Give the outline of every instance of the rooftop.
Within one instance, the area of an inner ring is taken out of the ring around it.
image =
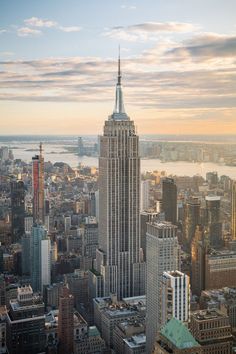
[[[199,321],[204,321],[213,319],[222,318],[226,316],[224,313],[216,309],[208,309],[206,310],[200,310],[193,313],[192,316]]]
[[[89,329],[89,337],[96,336],[100,336],[100,334],[96,326],[90,326]]]
[[[221,199],[221,197],[219,196],[206,196],[205,199],[207,201],[220,201]]]
[[[142,334],[138,334],[133,336],[129,338],[123,339],[123,340],[128,346],[132,348],[136,348],[142,346],[144,346],[146,343],[146,337],[144,333],[140,333]]]
[[[200,346],[199,344],[192,335],[186,326],[180,321],[174,318],[172,318],[166,325],[162,327],[160,331],[161,335],[171,342],[176,348],[181,349],[192,348]]]

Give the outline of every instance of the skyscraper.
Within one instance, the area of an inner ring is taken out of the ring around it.
[[[173,178],[164,178],[162,184],[162,207],[163,211],[165,214],[165,220],[174,223],[172,224],[176,224],[177,220],[177,187]]]
[[[50,285],[50,271],[51,273],[50,264],[50,241],[47,237],[47,233],[44,227],[41,225],[34,224],[32,228],[30,243],[30,253],[31,275],[32,287],[34,291],[42,291],[44,285]]]
[[[74,298],[70,293],[69,289],[65,286],[61,289],[61,293],[59,299],[59,304],[58,327],[59,349],[59,353],[63,354],[65,353],[69,354],[73,353],[73,346],[74,318]]]
[[[222,224],[220,220],[220,196],[206,196],[205,201],[206,199],[206,224],[209,235],[209,238],[210,246],[214,248],[219,248],[221,247],[223,242],[222,239]]]
[[[231,192],[231,225],[232,239],[235,240],[236,240],[236,181],[235,179],[232,183]]]
[[[33,216],[34,222],[37,222],[44,223],[44,216],[45,214],[44,209],[45,209],[44,202],[44,159],[42,153],[42,143],[40,143],[40,155],[35,155],[32,159],[32,171],[33,181],[32,185],[33,189]]]
[[[141,181],[141,188],[140,205],[140,211],[147,211],[149,209],[150,205],[150,180],[143,180],[145,181]]]
[[[146,294],[147,308],[147,323],[146,332],[147,344],[146,353],[148,354],[152,352],[153,346],[159,329],[161,325],[161,310],[160,306],[161,302],[161,282],[164,271],[171,271],[180,270],[180,249],[178,244],[178,240],[176,235],[177,227],[168,222],[154,222],[147,223],[147,242],[146,246],[147,258],[147,273],[146,286],[147,290]]]
[[[25,206],[25,195],[24,182],[22,181],[12,181],[11,184],[11,217],[12,237],[12,241],[13,243],[19,241],[22,236],[23,236],[24,232],[24,228]]]
[[[196,227],[200,222],[200,202],[198,198],[194,197],[193,197],[188,200],[184,206],[184,221],[183,225],[184,241],[184,245],[189,251],[191,244],[192,240],[195,234]]]
[[[191,245],[191,288],[193,295],[201,296],[201,291],[205,289],[205,259],[207,251],[208,245],[208,241],[206,232],[204,232],[204,229],[202,225],[197,225],[194,237],[193,238]]]
[[[134,295],[138,295],[144,292],[144,285],[145,263],[140,263],[140,172],[139,139],[136,133],[134,123],[125,112],[121,84],[120,57],[118,63],[118,81],[116,87],[116,94],[115,107],[112,115],[105,121],[104,134],[100,138],[99,179],[99,250],[97,251],[96,268],[102,274],[104,281],[104,296],[109,295],[111,293],[116,293],[118,298],[127,297]]]

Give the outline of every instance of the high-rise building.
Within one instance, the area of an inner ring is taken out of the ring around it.
[[[31,272],[31,276],[32,286],[34,291],[42,291],[44,285],[50,285],[51,273],[50,247],[50,241],[47,236],[47,232],[42,225],[34,224],[32,228],[30,243],[30,256]]]
[[[154,343],[156,337],[161,325],[161,310],[160,306],[161,302],[161,281],[164,271],[171,271],[180,270],[180,249],[176,233],[178,227],[168,222],[151,222],[147,224],[147,242],[146,246],[147,258],[147,273],[146,286],[147,308],[147,354],[151,353]]]
[[[34,354],[44,352],[45,348],[45,327],[44,304],[38,295],[34,295],[31,286],[26,286],[17,289],[17,299],[10,300],[9,311],[7,318],[7,347],[10,354],[19,354],[17,353]]]
[[[149,209],[150,205],[150,180],[143,180],[145,181],[141,181],[141,187],[140,204],[140,211],[147,211]]]
[[[11,216],[12,238],[12,242],[14,243],[19,241],[23,235],[24,233],[24,228],[25,206],[25,193],[24,182],[22,181],[12,181],[11,184]]]
[[[205,198],[206,202],[206,226],[208,230],[210,246],[214,248],[220,248],[222,245],[222,224],[220,220],[220,196],[208,196]]]
[[[144,290],[145,264],[140,261],[140,174],[139,139],[137,135],[134,123],[125,112],[122,91],[121,82],[120,59],[118,60],[118,81],[116,87],[116,98],[114,112],[105,122],[104,133],[100,138],[99,177],[99,247],[96,258],[96,269],[102,274],[104,281],[104,296],[114,293],[120,298],[142,294]]]
[[[162,326],[173,317],[183,322],[187,323],[189,319],[190,307],[190,281],[189,276],[177,270],[178,271],[170,271],[164,272],[161,279],[160,290],[160,306],[161,312],[160,321]]]
[[[30,252],[31,234],[32,230],[30,232],[28,231],[27,230],[21,239],[22,253],[21,265],[22,269],[22,273],[23,275],[27,275],[29,276],[31,272],[31,267]],[[32,227],[30,228],[32,229]]]
[[[196,228],[195,234],[192,241],[191,246],[191,288],[193,295],[201,296],[201,291],[205,289],[205,261],[208,245],[208,240],[204,231],[204,227],[200,225],[199,224]]]
[[[200,222],[200,202],[198,198],[190,198],[186,203],[184,206],[184,221],[183,225],[184,243],[184,247],[188,249],[189,251],[191,244],[191,243],[195,233],[196,227]]]
[[[165,220],[174,224],[176,224],[177,220],[177,187],[173,178],[164,178],[162,182],[162,209],[165,214]]]
[[[157,219],[158,215],[158,213],[156,212],[147,212],[143,211],[140,216],[141,220],[141,230],[140,234],[141,240],[141,248],[143,252],[143,258],[145,262],[146,260],[146,239],[147,227],[147,223]]]
[[[232,239],[235,240],[236,240],[236,180],[232,182],[231,191],[231,227]]]
[[[33,193],[33,218],[34,222],[43,223],[44,223],[44,218],[45,214],[44,209],[45,209],[44,194],[44,159],[42,153],[42,143],[40,143],[40,155],[35,155],[32,159],[32,171],[33,181],[32,185]]]
[[[69,290],[65,285],[61,291],[61,293],[59,299],[59,304],[58,327],[59,350],[59,353],[63,354],[65,353],[69,354],[73,353],[73,349],[74,327],[74,319],[73,321],[74,313],[74,299]]]

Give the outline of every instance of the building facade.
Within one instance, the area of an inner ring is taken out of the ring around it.
[[[165,214],[165,220],[174,224],[176,224],[177,220],[177,187],[173,178],[164,178],[162,182],[162,210]]]
[[[231,191],[231,229],[232,239],[235,240],[236,240],[236,181],[234,181],[232,182]]]
[[[167,222],[151,222],[147,224],[147,276],[146,285],[147,293],[146,291],[147,303],[147,345],[146,349],[148,354],[151,353],[157,334],[161,324],[161,310],[160,306],[161,302],[161,281],[164,271],[179,270],[180,268],[180,250],[176,234],[177,228],[175,225]]]
[[[204,199],[206,199],[206,226],[209,234],[209,238],[210,246],[214,248],[218,248],[222,247],[223,240],[222,239],[222,224],[220,218],[220,200],[221,200],[220,196],[208,196]]]
[[[218,310],[213,309],[211,310],[203,310],[194,312],[191,316],[190,327],[191,332],[194,337],[202,347],[202,353],[205,354],[219,354],[217,353],[226,354],[232,354],[232,339],[231,328],[228,316]]]
[[[120,59],[119,61],[118,74],[118,81],[116,87],[116,101],[113,114],[105,122],[103,136],[100,137],[99,180],[99,249],[96,256],[96,270],[102,274],[104,282],[104,295],[106,296],[112,293],[117,294],[118,298],[142,294],[144,290],[145,264],[140,261],[140,172],[139,139],[137,135],[134,123],[127,115],[124,108],[121,84]]]
[[[73,353],[74,349],[74,299],[69,290],[65,285],[61,291],[59,302],[58,326],[59,351],[59,353],[63,354],[65,353],[69,354]]]
[[[200,222],[200,202],[198,198],[192,198],[188,200],[184,206],[184,221],[183,226],[184,242],[184,246],[188,249],[190,249],[192,240],[195,234],[196,227]]]
[[[25,227],[24,228],[25,206],[25,193],[24,182],[22,181],[12,181],[11,184],[11,217],[12,239],[12,243],[19,242],[24,233]]]
[[[40,143],[40,155],[35,155],[32,159],[32,173],[33,179],[32,183],[33,197],[33,218],[34,222],[38,222],[44,223],[45,211],[44,212],[45,207],[44,203],[44,159],[42,153],[42,143]]]
[[[160,292],[161,293],[160,300],[161,304],[160,305],[161,312],[160,319],[161,325],[163,325],[173,317],[183,322],[188,323],[189,319],[190,311],[190,281],[189,277],[185,274],[177,270],[178,271],[170,271],[164,272],[162,278],[161,277]]]

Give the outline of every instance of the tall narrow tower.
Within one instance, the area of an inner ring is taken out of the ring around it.
[[[33,172],[32,170],[33,180],[33,216],[34,222],[38,222],[44,223],[44,169],[44,161],[43,154],[42,143],[40,143],[40,153],[39,155],[35,155],[32,159],[32,164]]]
[[[236,182],[235,179],[232,183],[231,192],[231,224],[232,240],[236,240]]]
[[[104,296],[114,293],[120,298],[142,294],[144,291],[144,284],[145,264],[140,262],[140,172],[139,139],[135,131],[134,123],[125,112],[123,98],[121,82],[120,55],[119,57],[118,64],[118,79],[116,87],[116,96],[115,105],[113,113],[105,122],[103,136],[100,137],[99,180],[99,248],[96,259],[96,268],[102,274],[104,283]]]

